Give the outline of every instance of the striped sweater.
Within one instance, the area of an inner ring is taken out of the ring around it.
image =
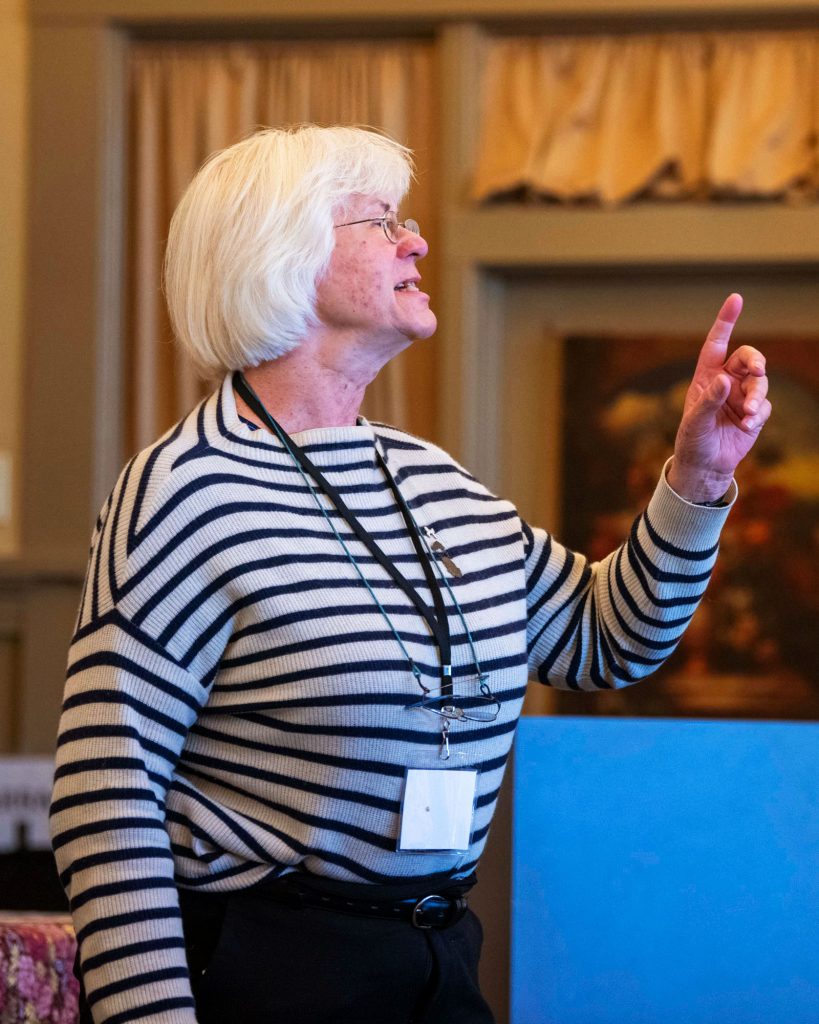
[[[293,436],[428,605],[432,600],[406,526],[374,457],[376,443],[420,527],[430,526],[463,574],[449,579],[502,710],[494,723],[455,722],[448,766],[478,769],[478,791],[470,848],[466,854],[397,854],[396,839],[404,774],[407,767],[440,767],[440,720],[424,711],[404,708],[421,694],[395,637],[277,438],[239,419],[229,377],[218,391],[125,468],[97,522],[70,660],[59,738],[52,815],[53,843],[80,942],[85,984],[95,1021],[122,1024],[133,1020],[193,1024],[195,1013],[188,980],[176,886],[219,892],[246,887],[273,873],[298,869],[337,879],[380,883],[446,871],[457,877],[472,871],[485,844],[529,675],[548,685],[590,690],[627,685],[659,666],[675,646],[707,584],[726,510],[694,507],[678,498],[663,481],[621,549],[594,565],[521,521],[513,505],[492,495],[443,451],[396,429],[372,424],[309,430]],[[438,651],[427,625],[410,601],[331,507],[330,513],[429,686],[438,686]],[[476,693],[475,668],[463,627],[445,590],[452,641],[455,692]]]

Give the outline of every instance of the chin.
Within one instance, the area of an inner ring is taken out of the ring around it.
[[[418,340],[425,340],[431,337],[435,332],[437,328],[437,317],[430,311],[429,316],[423,323],[418,325],[412,337]]]

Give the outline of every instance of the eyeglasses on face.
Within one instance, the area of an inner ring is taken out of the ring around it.
[[[418,222],[412,219],[407,219],[399,222],[395,212],[391,211],[380,217],[372,217],[340,224],[333,226],[337,228],[365,223],[380,224],[388,240],[396,245],[400,238],[399,230],[402,229],[415,234],[420,234],[420,228]]]

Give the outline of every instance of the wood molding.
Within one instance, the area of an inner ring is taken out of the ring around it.
[[[442,22],[457,19],[468,19],[506,23],[523,20],[612,18],[701,16],[728,15],[740,17],[816,15],[819,5],[815,0],[721,0],[717,12],[711,0],[393,0],[388,6],[379,0],[303,0],[295,6],[284,0],[75,0],[69,5],[68,0],[30,0],[29,7],[33,19],[49,18],[65,22],[93,19],[113,19],[122,24],[219,21],[228,22],[247,20],[289,23],[327,18],[348,21],[375,19],[382,22],[423,19]]]
[[[735,263],[743,264],[819,266],[819,204],[789,207],[779,203],[713,204],[645,203],[613,210],[500,204],[486,208],[466,207],[450,209],[444,227],[445,259],[463,259],[466,254],[479,265],[505,269],[581,265],[673,264],[704,265]]]

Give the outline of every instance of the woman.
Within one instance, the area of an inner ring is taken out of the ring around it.
[[[410,154],[395,142],[367,130],[307,127],[261,132],[212,157],[194,179],[174,216],[167,253],[166,290],[176,336],[205,370],[226,375],[214,394],[125,469],[98,519],[69,667],[52,812],[54,846],[76,924],[87,1020],[187,1022],[490,1022],[492,1017],[476,983],[481,928],[465,904],[491,820],[529,674],[549,685],[588,689],[627,685],[654,669],[673,650],[705,587],[734,490],[732,472],[769,415],[763,358],[747,345],[725,358],[740,299],[728,299],[700,356],[670,468],[624,547],[594,566],[520,520],[512,505],[493,496],[440,449],[392,427],[370,424],[357,415],[365,389],[384,363],[437,326],[417,268],[428,249],[416,223],[397,219],[411,173]]]

